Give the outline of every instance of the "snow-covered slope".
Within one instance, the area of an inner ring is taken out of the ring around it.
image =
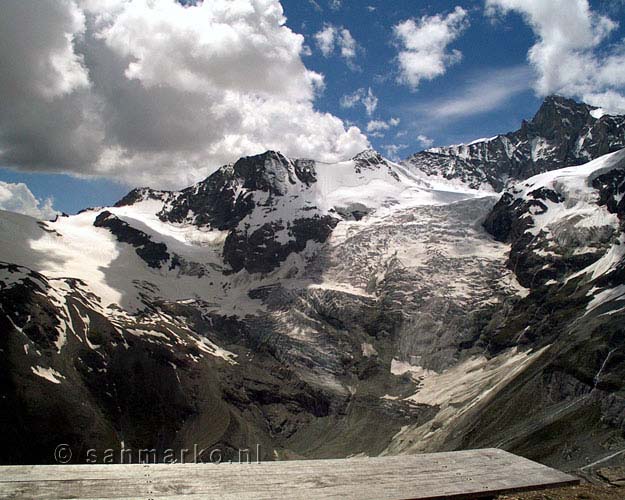
[[[434,205],[477,196],[482,193],[466,190],[441,191],[403,168],[384,159],[374,152],[368,150],[352,160],[337,164],[305,163],[306,172],[299,168],[304,163],[271,152],[224,167],[208,179],[180,193],[136,190],[114,207],[89,209],[77,215],[59,217],[55,222],[43,223],[21,216],[5,213],[1,220],[2,260],[24,266],[54,278],[72,277],[84,281],[99,298],[102,308],[113,304],[134,313],[155,297],[173,301],[198,299],[212,302],[223,311],[235,302],[241,311],[253,311],[254,307],[246,297],[249,284],[263,281],[263,274],[280,271],[280,265],[292,254],[301,267],[325,241],[339,222],[361,219],[369,214],[380,217],[393,211],[423,205]],[[219,195],[223,204],[213,209],[201,200]],[[254,164],[254,174],[243,171],[248,162]],[[148,295],[143,285],[150,282],[154,292]],[[192,209],[194,204],[201,206],[204,213]],[[222,213],[228,201],[231,213]]]
[[[535,283],[553,283],[576,267],[581,268],[567,279],[584,275],[592,270],[591,279],[614,270],[614,266],[619,265],[622,245],[622,189],[621,181],[625,167],[625,150],[606,155],[581,166],[565,168],[537,175],[513,186],[506,192],[486,221],[486,226],[498,239],[512,242],[511,258],[520,264],[522,281]],[[554,262],[562,263],[557,269],[546,264]]]
[[[6,429],[0,450],[23,450],[10,459],[23,462],[49,461],[58,442],[68,442],[79,451],[86,441],[96,448],[185,448],[193,445],[233,451],[260,443],[264,458],[319,457],[426,451],[496,444],[559,465],[563,435],[548,431],[553,426],[570,424],[570,417],[614,440],[624,424],[622,308],[623,152],[605,156],[584,166],[557,170],[514,185],[499,199],[491,190],[472,190],[462,179],[431,176],[421,170],[389,161],[367,150],[351,160],[330,165],[269,152],[226,165],[205,180],[180,192],[135,189],[114,206],[92,209],[48,223],[0,211],[0,326],[8,333],[0,339],[0,387]],[[573,463],[604,454],[605,443],[574,427],[566,438],[574,444]],[[509,413],[522,405],[528,410],[514,416]]]

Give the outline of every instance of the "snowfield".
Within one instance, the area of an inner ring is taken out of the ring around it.
[[[166,200],[148,198],[126,206],[89,209],[77,215],[60,217],[54,222],[39,222],[28,217],[4,212],[0,221],[1,260],[21,265],[53,278],[75,278],[84,282],[100,299],[102,307],[117,306],[133,314],[144,306],[140,296],[145,290],[144,283],[150,283],[159,297],[173,301],[200,299],[237,314],[254,313],[260,305],[247,299],[247,289],[276,279],[251,276],[243,270],[232,276],[224,276],[222,252],[227,231],[191,223],[173,223],[161,220],[157,215],[168,205]],[[354,160],[335,164],[316,163],[317,181],[310,186],[288,184],[284,196],[271,200],[262,192],[255,197],[257,208],[239,224],[251,229],[259,227],[268,220],[291,221],[311,208],[318,213],[344,209],[356,204],[369,214],[360,222],[344,221],[334,230],[336,234],[368,227],[399,211],[420,206],[441,205],[485,195],[478,191],[450,186],[447,192],[441,184],[434,185],[400,165],[390,162],[358,168]],[[187,275],[177,270],[148,268],[135,253],[131,246],[117,241],[108,229],[94,226],[95,219],[105,210],[147,235],[155,242],[164,243],[169,250],[206,271],[202,278]],[[289,233],[284,229],[275,235],[277,240],[289,241]],[[376,153],[364,152],[358,157],[367,162]],[[310,259],[318,249],[312,245],[304,255]],[[304,266],[305,262],[292,262],[297,266]]]

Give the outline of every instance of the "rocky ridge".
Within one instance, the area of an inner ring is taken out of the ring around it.
[[[476,188],[490,188],[498,192],[509,184],[522,180],[546,171],[585,163],[590,160],[625,147],[625,116],[605,114],[603,110],[559,96],[548,96],[531,121],[523,121],[519,130],[466,144],[433,148],[413,155],[404,161],[404,165],[423,171],[430,176],[459,181]]]

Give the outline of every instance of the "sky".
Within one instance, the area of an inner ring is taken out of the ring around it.
[[[0,207],[47,219],[58,211],[73,213],[86,207],[112,204],[133,187],[146,185],[163,189],[180,189],[204,178],[221,165],[273,148],[291,156],[333,162],[347,159],[370,146],[395,161],[432,146],[461,143],[517,129],[522,119],[531,118],[546,95],[557,93],[593,104],[613,113],[625,113],[625,0],[205,0],[5,0],[0,10]]]

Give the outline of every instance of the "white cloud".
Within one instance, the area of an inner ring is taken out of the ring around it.
[[[341,107],[348,108],[352,108],[362,100],[362,96],[364,92],[363,87],[351,94],[347,94],[343,96],[340,101]]]
[[[586,102],[601,108],[615,114],[625,114],[625,96],[621,93],[612,90],[608,90],[603,92],[589,92],[583,95],[583,100]]]
[[[199,179],[218,166],[244,155],[275,148],[293,156],[311,156],[328,162],[349,157],[368,146],[367,138],[356,127],[347,127],[338,117],[316,111],[313,104],[323,84],[323,76],[307,69],[301,58],[306,52],[304,38],[287,27],[279,0],[215,0],[184,6],[173,0],[40,0],[37,5],[19,0],[4,0],[0,20],[0,150],[0,163],[21,169],[57,171],[108,176],[157,187],[179,187]]]
[[[357,89],[354,93],[345,95],[341,98],[340,103],[341,107],[346,108],[352,108],[360,103],[364,106],[368,116],[371,116],[378,106],[378,99],[374,94],[370,87],[367,90],[364,88]]]
[[[466,85],[462,88],[456,90],[451,97],[442,97],[434,100],[430,100],[417,106],[414,111],[428,120],[446,122],[450,119],[460,118],[489,112],[503,105],[513,96],[531,88],[531,80],[532,76],[531,69],[523,65],[479,73],[467,79]]]
[[[329,0],[329,5],[332,10],[339,10],[342,6],[342,0]]]
[[[372,120],[374,121],[370,121],[367,125],[367,131],[370,132],[375,132],[383,130],[387,130],[391,127],[390,126],[387,122],[379,120]]]
[[[417,136],[417,140],[421,147],[428,148],[429,148],[433,145],[434,141],[430,138],[424,135],[421,134]]]
[[[400,118],[392,118],[387,121],[379,120],[373,120],[368,122],[367,127],[367,132],[371,133],[374,137],[380,137],[384,135],[380,133],[393,127],[398,126],[400,122]]]
[[[308,0],[310,5],[318,12],[322,12],[323,10],[322,8],[316,0]]]
[[[535,90],[542,95],[557,93],[580,98],[589,103],[605,107],[614,112],[625,112],[625,44],[622,40],[611,46],[607,46],[608,38],[617,26],[616,22],[592,11],[587,0],[552,0],[548,2],[540,0],[486,0],[487,13],[492,16],[503,14],[513,11],[521,14],[538,39],[528,52],[528,59],[536,73]]]
[[[363,104],[368,115],[371,116],[376,109],[378,105],[378,99],[373,93],[371,88],[368,88],[366,94],[363,94],[362,100],[362,104]]]
[[[455,64],[461,60],[462,55],[459,50],[448,50],[448,45],[458,38],[469,24],[467,12],[462,8],[457,6],[454,11],[446,16],[439,14],[432,16],[424,16],[418,20],[408,19],[394,26],[394,34],[401,46],[398,56],[400,71],[398,81],[416,90],[422,79],[431,80],[444,74],[448,66]]]
[[[334,51],[335,47],[335,43],[337,35],[337,28],[330,24],[325,24],[322,30],[321,30],[314,35],[317,45],[325,57],[329,57]]]
[[[342,57],[347,60],[351,60],[356,57],[357,44],[355,40],[348,29],[342,28],[340,31],[340,36],[339,45]]]
[[[348,64],[352,69],[356,69],[354,62],[358,49],[358,44],[348,29],[344,27],[326,23],[321,30],[314,35],[315,40],[324,57],[329,57],[338,49],[340,55]]]
[[[55,218],[59,212],[54,209],[52,199],[48,198],[43,203],[38,200],[24,183],[9,183],[0,181],[0,209],[20,213],[43,220],[50,220]]]
[[[394,161],[398,161],[400,159],[399,152],[407,148],[408,146],[404,144],[390,144],[382,146],[385,151],[388,158]]]

